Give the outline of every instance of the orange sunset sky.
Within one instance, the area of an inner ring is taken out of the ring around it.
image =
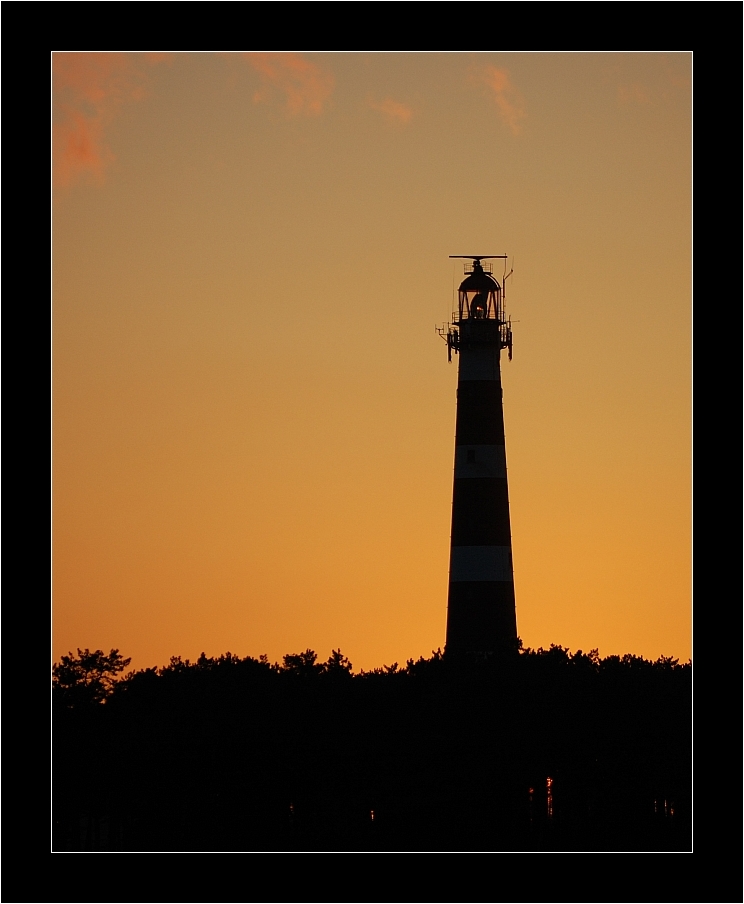
[[[510,254],[507,308],[514,322],[514,361],[502,363],[518,629],[525,646],[556,644],[608,654],[690,657],[691,61],[690,53],[312,53],[52,54],[54,472],[53,657],[78,648],[118,648],[138,668],[166,664],[171,655],[281,655],[313,647],[324,660],[338,646],[359,670],[423,655],[444,646],[457,374],[434,327],[450,318],[463,265],[448,254]]]

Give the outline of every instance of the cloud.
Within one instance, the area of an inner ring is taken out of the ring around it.
[[[614,65],[608,68],[606,73],[609,83],[615,88],[617,101],[620,106],[643,105],[655,106],[679,99],[682,92],[688,97],[691,84],[690,73],[690,53],[658,54],[646,54],[643,61],[645,73],[644,82],[631,78],[631,72],[635,73],[637,65],[635,60],[623,57]]]
[[[105,168],[114,160],[114,156],[103,140],[103,124],[100,118],[87,116],[73,109],[66,110],[65,121],[54,125],[53,130],[54,183],[56,187],[68,187],[84,173],[91,174],[97,183],[103,182]]]
[[[396,121],[405,124],[411,119],[412,113],[411,108],[390,98],[378,102],[372,99],[369,102],[370,107],[378,111],[387,117],[391,121]]]
[[[268,101],[275,90],[285,93],[287,112],[292,115],[304,114],[309,115],[319,115],[334,89],[334,80],[331,74],[294,53],[245,53],[244,57],[261,77],[262,85],[254,95],[254,101],[259,103]]]
[[[55,121],[53,125],[53,177],[55,186],[67,187],[86,175],[98,182],[103,182],[106,169],[115,157],[106,142],[105,131],[123,104],[140,100],[145,94],[146,68],[168,57],[164,54],[145,54],[134,56],[122,53],[54,53],[52,61]]]
[[[527,114],[524,110],[522,97],[511,83],[507,70],[491,65],[486,65],[480,72],[480,80],[486,84],[492,92],[499,112],[503,120],[509,127],[514,135],[518,135],[522,130],[521,120],[525,118]]]

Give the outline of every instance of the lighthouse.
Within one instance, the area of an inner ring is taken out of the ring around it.
[[[462,256],[473,262],[465,265],[465,278],[459,286],[457,310],[453,314],[452,323],[438,330],[447,343],[449,361],[455,353],[459,357],[446,644],[446,654],[500,654],[516,649],[517,634],[500,363],[502,349],[512,358],[512,326],[505,313],[506,266],[506,255]],[[481,262],[504,259],[504,273],[501,284],[493,277],[493,264]]]

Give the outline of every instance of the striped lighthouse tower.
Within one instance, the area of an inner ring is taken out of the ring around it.
[[[446,649],[448,655],[468,653],[491,654],[516,649],[517,632],[507,480],[500,361],[501,349],[507,349],[512,360],[512,329],[504,310],[504,284],[511,271],[502,278],[502,286],[492,275],[492,265],[480,262],[502,256],[466,256],[473,262],[465,266],[466,277],[459,287],[458,309],[453,315],[453,323],[439,331],[447,340],[449,360],[453,351],[459,355],[457,406]]]

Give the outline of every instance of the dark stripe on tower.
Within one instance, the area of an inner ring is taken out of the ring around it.
[[[509,546],[511,542],[507,482],[505,478],[484,478],[478,479],[454,478],[451,542],[451,546]]]

